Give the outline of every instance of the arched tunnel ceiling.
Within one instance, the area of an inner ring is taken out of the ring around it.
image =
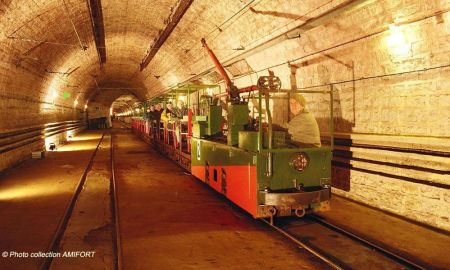
[[[134,95],[123,95],[118,98],[112,103],[111,107],[113,112],[116,113],[121,113],[129,111],[139,105],[139,103],[137,99]]]
[[[104,26],[106,54],[106,62],[101,68],[95,44],[89,9],[86,0],[47,0],[43,1],[25,0],[2,0],[0,4],[0,51],[6,62],[16,67],[11,76],[2,79],[2,86],[13,85],[18,74],[23,82],[14,90],[30,95],[38,91],[43,100],[52,91],[70,91],[74,99],[85,100],[102,88],[115,87],[127,88],[142,100],[205,71],[212,67],[212,63],[201,47],[200,38],[205,37],[220,59],[228,59],[232,56],[240,54],[289,28],[292,23],[306,20],[303,14],[308,14],[329,3],[329,0],[303,1],[301,5],[295,0],[278,1],[266,0],[194,0],[177,26],[145,70],[139,72],[139,65],[159,31],[165,28],[167,20],[178,0],[101,0]],[[4,69],[9,68],[2,63]]]

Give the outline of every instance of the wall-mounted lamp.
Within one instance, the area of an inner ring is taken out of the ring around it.
[[[49,143],[49,148],[48,146],[49,150],[53,151],[57,149],[56,146],[56,144],[54,143]]]
[[[405,56],[409,55],[410,51],[410,45],[407,41],[402,28],[394,24],[390,24],[389,27],[389,34],[387,38],[387,43],[388,47],[392,52],[395,56]]]

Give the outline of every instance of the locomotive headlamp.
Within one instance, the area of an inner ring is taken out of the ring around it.
[[[300,153],[293,157],[291,164],[296,170],[301,172],[305,170],[308,166],[309,162],[308,157],[306,153]]]

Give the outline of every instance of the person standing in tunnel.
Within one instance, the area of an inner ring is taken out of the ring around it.
[[[294,144],[301,147],[321,147],[320,133],[319,129],[318,124],[313,114],[307,110],[306,105],[306,101],[304,97],[300,94],[296,93],[291,95],[289,102],[290,110],[294,116],[291,120],[287,125],[288,131]]]

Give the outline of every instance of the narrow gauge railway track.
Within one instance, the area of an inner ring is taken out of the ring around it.
[[[296,237],[279,227],[273,223],[268,221],[265,219],[261,219],[262,221],[274,229],[288,239],[294,243],[302,248],[303,248],[327,264],[334,269],[341,270],[342,270],[346,269],[337,262],[334,261],[333,258],[330,258],[319,250],[314,247],[309,245],[303,241],[300,240]]]
[[[358,259],[341,257],[355,256],[352,253],[352,249],[348,243],[346,251],[334,252],[329,250],[322,244],[313,243],[316,238],[324,237],[328,241],[336,241],[333,243],[327,243],[328,247],[338,249],[342,246],[342,239],[347,242],[352,242],[354,246],[359,245],[358,250],[365,250],[365,254],[360,256],[365,258],[360,260],[366,260],[366,269],[416,269],[421,270],[430,269],[412,261],[411,260],[384,248],[362,237],[330,223],[315,215],[311,215],[302,219],[297,219],[291,218],[286,221],[281,221],[279,225],[272,224],[263,218],[262,221],[293,242],[306,250],[326,263],[334,269],[362,269],[360,264],[357,263]],[[392,268],[377,267],[373,263],[380,259],[384,258]],[[322,231],[322,235],[314,235],[313,232],[318,230]],[[311,230],[311,226],[316,227]]]
[[[309,218],[320,224],[346,236],[365,245],[369,247],[373,250],[400,263],[405,266],[409,269],[417,269],[424,270],[429,268],[424,267],[419,264],[414,262],[407,258],[380,246],[364,238],[338,226],[331,223],[316,215],[311,215]]]
[[[122,251],[121,244],[120,229],[119,216],[118,197],[116,180],[115,173],[115,167],[114,144],[114,134],[111,134],[110,145],[111,154],[110,152],[111,169],[111,185],[110,192],[111,196],[112,212],[112,218],[114,222],[114,229],[115,237],[113,242],[113,246],[115,255],[115,270],[122,270]]]
[[[62,217],[59,223],[54,235],[46,252],[49,253],[55,253],[60,252],[61,242],[64,236],[75,207],[86,182],[87,176],[92,167],[94,161],[100,146],[102,143],[106,133],[103,133],[95,149],[90,158],[90,159],[77,184],[74,192]],[[115,269],[119,270],[121,265],[121,256],[120,241],[118,227],[118,218],[116,194],[116,189],[114,169],[114,158],[113,137],[111,133],[110,157],[111,161],[111,180],[110,184],[111,188],[110,192],[111,196],[111,204],[112,217],[115,227],[115,239],[113,239],[114,256],[115,264]],[[45,270],[50,269],[53,261],[53,257],[46,257],[40,265],[40,270]]]

